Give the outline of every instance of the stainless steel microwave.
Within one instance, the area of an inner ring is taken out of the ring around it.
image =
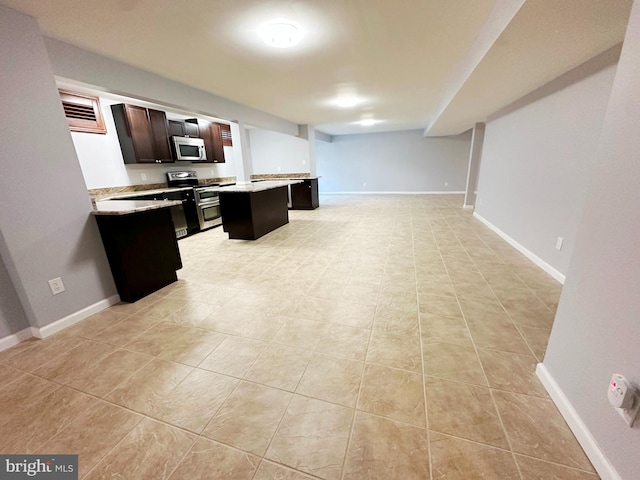
[[[204,140],[200,138],[188,137],[174,136],[171,137],[172,143],[172,150],[175,160],[180,161],[202,162],[207,161],[207,159]]]

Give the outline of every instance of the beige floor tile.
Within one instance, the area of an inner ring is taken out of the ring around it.
[[[350,407],[355,407],[364,364],[360,362],[316,353],[311,359],[295,393],[297,393]]]
[[[61,387],[44,397],[34,399],[28,407],[23,406],[8,419],[2,426],[3,434],[0,438],[0,450],[5,454],[27,454],[39,451],[43,444],[60,432],[76,419],[78,413],[93,406],[98,400],[66,387]]]
[[[443,343],[432,343],[423,345],[423,351],[424,373],[429,376],[478,385],[486,386],[487,382],[481,364],[475,351],[472,347],[468,347]]]
[[[534,328],[542,328],[549,329],[552,327],[555,315],[555,311],[550,310],[542,301],[533,296],[523,301],[511,302],[502,301],[502,303],[516,325]]]
[[[424,394],[422,376],[405,371],[374,365],[366,365],[361,390],[358,401],[357,408],[361,410],[404,422],[423,428],[425,427],[425,415]]]
[[[317,352],[330,354],[335,356],[339,356],[355,360],[364,360],[367,352],[371,331],[372,330],[344,325],[334,324],[330,324],[320,340],[316,349]]]
[[[153,360],[153,357],[122,349],[117,349],[111,354],[95,363],[89,368],[84,369],[69,380],[68,384],[72,387],[84,392],[103,398],[122,382]]]
[[[264,460],[263,460],[254,477],[253,480],[311,480],[314,478],[283,466]]]
[[[24,376],[25,373],[17,369],[7,366],[3,366],[5,367],[0,368],[0,390],[4,386],[8,385],[14,381]]]
[[[520,468],[523,480],[599,480],[600,477],[597,474],[580,470],[574,469],[551,463],[546,462],[521,455],[516,455],[516,460]]]
[[[519,331],[539,361],[543,360],[546,350],[551,332],[550,329],[534,328],[519,326]]]
[[[0,416],[0,426],[8,422],[13,415],[19,414],[33,405],[37,405],[38,402],[60,388],[60,385],[41,378],[26,374],[9,383],[4,383],[0,384]]]
[[[411,311],[398,310],[384,306],[380,306],[376,311],[374,319],[374,329],[379,332],[400,335],[409,336],[418,335],[420,330],[419,325],[419,317],[417,312]]]
[[[149,363],[123,382],[106,397],[107,400],[138,412],[148,414],[159,401],[163,397],[174,389],[193,369],[192,367],[159,359],[154,359]]]
[[[291,318],[283,324],[273,339],[273,343],[311,350],[315,349],[321,339],[328,330],[329,325],[327,323],[314,321],[301,318]]]
[[[217,411],[238,383],[237,379],[205,370],[195,369],[178,385],[172,390],[159,398],[154,404],[149,415],[172,425],[177,426],[196,433],[200,433]]]
[[[462,313],[458,301],[455,297],[439,295],[421,294],[418,297],[420,314],[424,316],[435,317],[451,317],[462,318]]]
[[[160,299],[156,302],[136,312],[137,315],[158,320],[161,320],[186,306],[187,302],[185,300],[178,298],[166,297]]]
[[[33,371],[58,357],[61,354],[74,348],[83,342],[82,338],[77,337],[70,335],[62,335],[58,334],[43,340],[30,340],[22,343],[13,348],[2,353],[2,364],[29,372]]]
[[[513,392],[539,396],[544,398],[548,398],[546,391],[537,377],[535,373],[536,366],[538,362],[535,357],[527,355],[520,355],[488,350],[479,350],[478,353],[488,379],[491,388]]]
[[[376,311],[375,306],[350,302],[341,301],[331,307],[331,309],[327,314],[326,320],[332,323],[351,326],[358,328],[365,328],[369,329],[372,327],[375,311]]]
[[[205,478],[218,479],[251,480],[260,462],[259,458],[200,437],[169,478],[177,480]]]
[[[494,396],[512,446],[515,452],[568,466],[585,470],[592,470],[591,465],[571,431],[551,400],[525,395],[496,391]]]
[[[97,339],[98,341],[122,347],[161,321],[153,318],[138,316],[135,314],[113,326],[104,330]]]
[[[342,472],[342,467],[354,413],[351,409],[328,403],[318,400],[295,395],[291,402],[266,454],[266,458],[324,479],[339,479]]]
[[[387,334],[379,332],[374,330],[370,342],[367,358],[367,363],[374,363],[387,366],[411,371],[417,373],[422,373],[422,360],[420,348],[420,339],[417,337],[410,337]]]
[[[336,304],[333,300],[324,299],[307,296],[302,298],[301,298],[293,312],[293,316],[310,320],[325,322],[330,321],[331,314]]]
[[[268,343],[262,341],[250,339],[242,337],[228,336],[224,341],[197,366],[201,368],[240,378],[243,377],[253,364],[267,347]]]
[[[454,382],[446,380],[427,378],[426,392],[429,427],[432,430],[505,449],[509,448],[507,440],[490,393],[489,388]]]
[[[97,402],[89,408],[77,412],[76,418],[63,430],[38,449],[43,452],[53,452],[79,455],[79,468],[78,475],[80,479],[92,468],[126,435],[144,418],[105,402]]]
[[[361,412],[357,412],[352,435],[344,467],[344,480],[386,480],[390,479],[421,480],[429,478],[429,457],[426,430],[418,428]]]
[[[207,437],[255,454],[263,456],[284,414],[293,394],[269,387],[242,381],[221,408],[211,420],[202,434]]]
[[[145,419],[134,427],[115,448],[94,467],[84,479],[89,480],[103,480],[115,478],[140,479],[152,479],[156,480],[167,479],[194,443],[197,437],[174,427],[165,425],[150,419]]]
[[[115,347],[101,343],[83,339],[81,343],[72,349],[61,353],[55,358],[41,367],[33,371],[33,374],[54,382],[68,385],[77,376],[82,375],[88,371],[92,370],[94,365],[115,351]]]
[[[434,343],[446,343],[470,347],[473,345],[466,323],[462,317],[440,317],[421,314],[420,318],[421,336],[423,345]]]
[[[206,321],[209,328],[224,333],[249,338],[266,341],[271,341],[288,318],[286,317],[262,312],[258,310],[253,311],[234,308],[224,306],[208,317]]]
[[[519,329],[514,324],[494,324],[473,323],[468,324],[472,339],[478,348],[496,350],[505,352],[531,355],[531,350],[520,333]]]
[[[485,445],[433,432],[430,432],[430,444],[432,463],[433,479],[467,480],[480,478],[490,480],[520,480],[520,476],[511,451],[499,449]]]
[[[103,331],[113,326],[128,317],[128,314],[118,312],[110,308],[108,308],[81,321],[66,330],[65,331],[71,334],[92,339],[98,339]]]
[[[497,299],[490,301],[482,301],[466,298],[460,298],[460,304],[467,323],[472,324],[494,325],[497,324],[509,324],[513,323],[511,319]]]
[[[312,355],[312,351],[274,344],[270,344],[264,351],[245,375],[244,378],[261,384],[289,391],[294,391],[297,386]]]
[[[206,328],[206,319],[220,308],[219,306],[208,303],[191,300],[189,300],[187,304],[173,313],[164,318],[164,321],[178,324],[183,326],[201,328]]]

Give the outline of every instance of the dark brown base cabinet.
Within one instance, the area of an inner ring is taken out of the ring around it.
[[[176,271],[183,267],[169,207],[122,215],[95,215],[116,286],[122,302],[134,302],[159,289],[176,281],[177,279]]]
[[[288,223],[288,196],[287,185],[271,189],[255,192],[227,192],[221,191],[219,195],[223,227],[224,231],[228,233],[230,239],[254,240]]]
[[[305,179],[303,183],[295,184],[291,185],[291,209],[306,209],[311,210],[319,207],[318,179]]]

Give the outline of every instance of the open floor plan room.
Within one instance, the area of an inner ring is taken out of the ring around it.
[[[117,304],[45,340],[31,339],[0,353],[0,452],[9,453],[78,452],[80,478],[177,479],[477,479],[598,479],[597,474],[534,373],[544,354],[562,286],[463,209],[461,195],[326,195],[317,211],[291,211],[289,224],[255,241],[229,240],[220,227],[180,240],[183,265],[177,282],[133,304]]]

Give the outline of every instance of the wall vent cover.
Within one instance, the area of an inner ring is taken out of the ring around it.
[[[60,89],[59,93],[70,130],[80,132],[91,133],[106,134],[106,126],[102,114],[98,97]]]

